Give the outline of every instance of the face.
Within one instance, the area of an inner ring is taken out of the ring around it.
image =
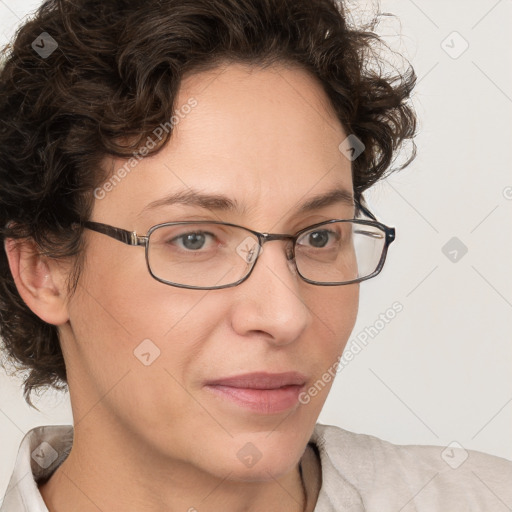
[[[304,392],[322,378],[341,354],[356,320],[359,285],[317,286],[302,281],[286,257],[286,241],[267,242],[249,279],[235,287],[209,291],[184,289],[164,284],[149,276],[142,247],[129,246],[104,235],[86,229],[86,257],[77,292],[69,302],[69,323],[60,327],[76,428],[116,430],[147,456],[170,460],[214,474],[244,480],[262,480],[281,477],[299,461],[333,381],[327,378],[309,400],[287,399],[277,392],[268,411],[254,409],[204,384],[209,381],[256,372],[270,373],[299,372],[305,377]],[[144,158],[100,199],[96,199],[91,220],[144,234],[156,223],[193,220],[225,221],[263,232],[294,234],[308,225],[335,218],[353,218],[353,205],[338,202],[299,214],[300,206],[311,198],[340,188],[353,192],[350,163],[337,149],[347,135],[330,110],[325,95],[316,80],[301,69],[278,67],[262,69],[232,64],[212,71],[190,76],[183,82],[176,105],[178,110],[193,98],[195,106],[180,118],[169,144],[159,153]],[[165,204],[147,209],[148,205],[174,193],[192,191],[225,196],[240,206],[239,211],[185,204]],[[120,169],[127,161],[106,159],[105,166],[114,171]],[[252,465],[246,462],[247,455],[260,459]]]

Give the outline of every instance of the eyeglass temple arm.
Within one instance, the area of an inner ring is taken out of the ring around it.
[[[134,232],[129,231],[104,224],[91,221],[82,222],[84,226],[92,230],[106,235],[110,237],[120,241],[128,245],[139,246],[137,245],[145,246],[147,243],[147,237],[143,236],[139,236]]]

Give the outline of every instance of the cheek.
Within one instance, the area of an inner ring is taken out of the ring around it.
[[[184,290],[160,284],[149,275],[127,281],[124,269],[122,273],[101,273],[102,279],[93,274],[85,275],[71,309],[72,324],[74,339],[69,340],[72,348],[66,361],[75,417],[85,419],[84,426],[98,424],[104,417],[115,418],[115,423],[123,425],[160,451],[185,459],[192,448],[185,443],[180,447],[173,446],[175,437],[188,440],[191,432],[201,432],[206,424],[212,426],[212,420],[188,385],[190,378],[198,373],[197,362],[208,360],[208,340],[216,326],[224,316],[221,304],[205,296],[206,291]]]
[[[322,347],[329,347],[329,352],[334,354],[341,353],[351,333],[356,321],[358,311],[359,299],[359,283],[355,284],[329,287],[323,287],[315,293],[311,292],[309,296],[305,296],[305,302],[311,310],[313,320],[312,333],[313,338],[317,333],[317,339],[325,340]]]
[[[357,318],[359,298],[359,284],[337,287],[325,288],[307,303],[310,308],[314,319],[308,339],[309,347],[309,359],[315,363],[312,365],[314,377],[302,395],[301,402],[310,415],[315,418],[319,415],[334,381],[338,374],[337,370],[339,361],[355,324]]]
[[[215,323],[223,314],[219,304],[217,308],[205,308],[205,291],[179,289],[160,283],[151,277],[145,265],[144,252],[141,248],[122,248],[118,251],[103,251],[99,249],[88,254],[88,260],[80,279],[78,289],[69,306],[71,331],[63,347],[67,361],[72,359],[68,373],[69,378],[80,382],[80,389],[88,389],[91,401],[95,396],[101,396],[129,371],[130,381],[139,383],[129,391],[128,399],[140,400],[142,395],[153,389],[168,389],[171,374],[182,383],[187,371],[197,358],[206,335],[211,332]]]

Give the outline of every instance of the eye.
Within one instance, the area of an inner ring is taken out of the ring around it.
[[[299,238],[297,242],[298,245],[319,249],[328,247],[329,245],[339,241],[340,237],[339,233],[331,230],[323,229],[316,229],[306,233]]]
[[[208,241],[212,242],[215,238],[213,234],[205,232],[197,231],[199,232],[192,232],[183,234],[175,237],[167,242],[170,244],[177,244],[181,248],[186,250],[195,251],[200,250],[204,248]]]
[[[320,248],[325,246],[329,241],[329,234],[327,231],[323,230],[321,231],[317,231],[313,232],[308,235],[308,242],[314,247]]]

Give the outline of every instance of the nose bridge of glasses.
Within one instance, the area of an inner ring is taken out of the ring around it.
[[[293,242],[296,237],[292,235],[287,234],[267,233],[260,233],[260,244],[262,247],[264,243],[271,241],[282,240],[289,241]],[[294,252],[292,246],[288,245],[286,247],[290,249],[286,253],[287,259],[291,260],[294,256]]]
[[[261,233],[262,240],[261,245],[269,241],[278,240],[292,240],[295,238],[293,235],[285,234]]]

